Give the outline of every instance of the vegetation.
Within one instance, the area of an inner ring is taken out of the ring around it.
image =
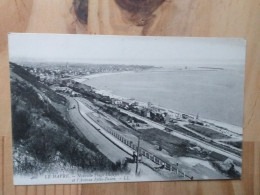
[[[187,154],[189,151],[189,147],[194,146],[194,145],[190,143],[190,142],[171,135],[172,134],[167,133],[157,129],[153,128],[154,129],[150,129],[140,130],[141,139],[142,139],[152,144],[156,141],[156,142],[160,143],[161,148],[167,151],[172,156],[180,156],[187,155]]]
[[[55,100],[57,97],[56,103],[60,103],[66,109],[63,97],[57,94],[44,85],[38,82],[37,79],[21,68],[14,64],[11,69],[16,71],[11,73],[12,107],[12,125],[13,133],[14,155],[14,169],[15,173],[27,173],[45,171],[50,171],[55,168],[60,169],[63,167],[75,167],[81,170],[94,171],[92,170],[107,171],[127,171],[127,164],[119,162],[114,164],[101,153],[97,149],[93,144],[84,138],[78,135],[77,131],[71,123],[64,117],[62,113],[57,110],[51,100],[45,100],[51,95]],[[35,90],[39,88],[43,89],[41,91]]]
[[[199,139],[205,142],[210,143],[210,144],[215,146],[219,148],[221,148],[225,150],[233,153],[239,156],[241,156],[241,151],[239,151],[229,147],[222,144],[220,144],[214,141],[213,139],[209,140],[202,137],[196,134],[181,127],[177,125],[168,125],[166,130],[168,131],[172,131],[173,130],[177,131],[181,133],[183,133],[193,137],[194,138]]]
[[[54,102],[65,105],[66,101],[66,99],[62,96],[59,95],[52,90],[47,86],[45,85],[40,82],[39,81],[37,77],[33,75],[29,72],[24,69],[20,66],[14,63],[10,63],[11,71],[17,74],[18,75],[26,81],[30,83],[38,89],[42,91],[44,91],[47,96],[48,97]]]
[[[237,148],[242,149],[242,141],[220,141],[227,144],[228,144]]]
[[[107,107],[106,105],[101,108],[107,113],[121,121],[122,123],[131,128],[132,128],[129,123],[133,121],[135,123],[146,123],[134,117],[133,117],[121,112],[116,108],[115,108],[108,106]]]
[[[184,125],[187,127],[201,134],[211,138],[213,139],[217,139],[230,138],[229,136],[223,134],[213,130],[206,127],[205,127],[198,125],[192,124],[188,124],[190,125]]]
[[[221,172],[223,173],[230,178],[234,179],[238,179],[242,176],[241,175],[237,169],[236,171],[235,164],[234,166],[233,162],[229,162],[229,163],[217,161],[212,161],[214,162],[211,162],[213,166]]]

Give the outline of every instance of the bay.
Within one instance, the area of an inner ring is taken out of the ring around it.
[[[216,69],[206,68],[186,68],[188,69],[168,68],[152,69],[147,71],[110,74],[96,76],[84,81],[85,84],[95,87],[95,88],[109,91],[113,94],[118,95],[123,97],[134,98],[139,101],[146,102],[150,102],[156,105],[180,111],[188,114],[199,115],[200,117],[219,121],[242,127],[243,117],[243,103],[244,81],[244,70],[235,66],[231,68]]]

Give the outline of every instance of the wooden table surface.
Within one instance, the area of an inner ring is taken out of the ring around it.
[[[0,0],[0,7],[0,195],[28,195],[39,194],[54,195],[100,194],[104,195],[111,194],[125,195],[168,194],[186,195],[190,194],[221,195],[260,195],[260,189],[260,62],[260,0],[254,0],[137,0],[89,0],[87,5],[87,0]],[[7,32],[63,33],[70,33],[128,35],[145,35],[209,37],[241,37],[247,39],[247,50],[244,109],[244,130],[242,180],[224,181],[200,181],[166,182],[123,183],[105,184],[63,185],[35,186],[13,186],[12,176],[11,137],[11,124],[9,70],[7,46]]]

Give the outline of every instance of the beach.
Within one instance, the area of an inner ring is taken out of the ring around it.
[[[98,74],[87,76],[77,81],[84,83],[104,92],[102,93],[112,94],[120,97],[133,98],[138,101],[145,102],[150,102],[156,105],[181,112],[194,115],[198,115],[201,117],[242,127],[243,115],[243,98],[244,78],[240,71],[236,71],[232,69],[210,70],[191,70],[167,69],[164,68],[156,70],[155,69],[137,72],[112,73]]]

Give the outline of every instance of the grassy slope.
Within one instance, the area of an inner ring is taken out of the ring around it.
[[[206,127],[201,126],[199,125],[190,124],[188,125],[184,125],[187,127],[195,131],[196,131],[201,134],[213,139],[222,139],[229,138],[231,137],[224,135],[226,134],[219,133],[216,131],[210,129]]]
[[[231,178],[239,178],[241,174],[236,170],[229,167],[222,168],[226,166],[225,163],[216,160],[209,156],[210,151],[204,148],[200,148],[195,144],[186,140],[180,138],[168,133],[155,128],[134,130],[130,128],[127,129],[130,133],[140,137],[143,140],[153,145],[159,145],[160,150],[164,150],[168,152],[170,156],[185,157],[190,157],[209,161],[222,173]],[[123,121],[130,120],[131,116],[125,120],[122,120],[122,118],[126,117],[125,114],[121,113],[115,108],[109,108],[103,106],[102,109],[109,114],[116,118],[122,122]],[[175,125],[170,127],[178,131],[182,131],[186,129],[180,127]],[[200,149],[199,151],[196,149],[190,149],[196,146]]]
[[[47,171],[51,171],[58,168],[68,168],[73,166],[81,170],[121,170],[120,165],[115,165],[111,162],[102,154],[98,151],[94,145],[87,140],[81,137],[77,134],[75,129],[68,121],[62,113],[57,110],[66,110],[66,99],[53,91],[43,84],[37,81],[37,78],[32,75],[21,67],[15,64],[11,64],[11,80],[12,102],[12,117],[14,152],[14,169],[15,173],[25,173]],[[56,105],[60,109],[55,109]]]

